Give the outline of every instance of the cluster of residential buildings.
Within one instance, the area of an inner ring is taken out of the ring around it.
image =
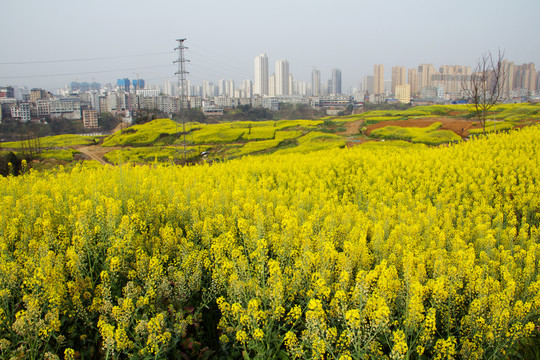
[[[328,113],[337,112],[349,105],[360,106],[365,102],[438,103],[456,101],[464,97],[464,85],[471,77],[471,67],[458,65],[442,65],[437,69],[431,64],[422,64],[415,68],[407,68],[403,66],[392,66],[391,79],[385,79],[384,64],[374,65],[373,75],[365,76],[359,86],[345,94],[342,89],[342,75],[340,69],[334,68],[328,80],[323,82],[319,68],[312,69],[311,82],[297,81],[291,73],[288,60],[280,60],[275,63],[275,71],[270,74],[267,54],[262,54],[254,58],[254,80],[243,80],[238,88],[234,81],[223,79],[216,83],[204,81],[199,86],[187,81],[185,106],[200,108],[207,116],[222,115],[224,109],[240,105],[247,105],[277,110],[280,103],[299,103],[308,104],[315,108],[327,109]],[[31,89],[8,86],[0,87],[0,119],[13,118],[24,122],[57,117],[83,121],[85,128],[98,128],[98,116],[105,111],[129,119],[133,111],[144,110],[159,111],[166,114],[176,114],[180,108],[180,99],[176,82],[167,79],[162,87],[147,85],[143,79],[130,80],[125,78],[101,87],[100,83],[72,82],[56,95],[42,89]],[[520,65],[504,60],[503,67],[506,75],[503,90],[505,99],[519,101],[540,97],[540,72],[536,71],[534,63]]]
[[[408,103],[412,100],[439,102],[455,101],[464,98],[466,94],[464,86],[468,83],[472,74],[470,66],[456,65],[441,65],[438,70],[431,64],[422,64],[415,68],[407,68],[403,66],[393,66],[391,80],[384,80],[384,65],[374,65],[373,75],[364,77],[363,90],[369,95],[369,99],[373,102],[387,101],[390,97],[400,102]],[[520,65],[504,60],[502,66],[504,77],[504,82],[502,88],[503,98],[509,101],[519,101],[532,98],[537,98],[540,94],[540,71],[536,71],[534,63]]]
[[[275,72],[269,75],[268,58],[267,54],[261,54],[255,58],[254,65],[254,80],[253,95],[266,96],[310,96],[314,97],[323,96],[338,96],[342,95],[342,77],[340,69],[332,69],[332,77],[324,84],[322,84],[321,73],[317,68],[313,69],[311,83],[304,82],[295,80],[293,75],[289,70],[289,62],[286,60],[280,60],[275,63]]]

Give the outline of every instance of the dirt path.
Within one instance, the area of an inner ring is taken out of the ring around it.
[[[75,149],[88,157],[93,160],[100,162],[100,163],[105,165],[110,164],[104,159],[104,155],[109,152],[118,148],[110,147],[105,148],[98,145],[90,145],[92,146],[88,146],[74,147],[74,149]]]
[[[364,121],[363,119],[359,120],[350,122],[346,122],[343,126],[345,127],[345,131],[336,134],[338,135],[347,136],[347,141],[346,146],[351,147],[359,145],[366,142],[366,137],[360,134],[361,128],[363,127]]]
[[[350,136],[358,135],[362,126],[364,122],[364,120],[356,120],[358,121],[349,122],[345,123],[344,126],[346,130],[343,132],[339,133],[339,135]]]

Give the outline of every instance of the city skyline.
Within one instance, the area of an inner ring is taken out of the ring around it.
[[[255,57],[254,70],[258,91],[253,95],[253,82],[245,79],[238,89],[233,79],[221,79],[217,85],[206,80],[200,85],[187,84],[189,106],[202,109],[204,115],[222,115],[225,108],[247,105],[278,111],[280,102],[310,104],[314,107],[332,107],[331,111],[351,105],[362,105],[365,101],[377,103],[388,102],[435,104],[463,102],[466,96],[466,84],[473,75],[470,66],[454,65],[442,65],[437,71],[432,64],[421,64],[416,68],[407,69],[408,78],[405,78],[406,68],[402,66],[392,66],[392,80],[384,80],[384,64],[374,64],[373,75],[364,77],[364,84],[362,90],[347,94],[341,93],[341,71],[333,68],[331,77],[321,89],[320,72],[316,67],[312,71],[312,84],[295,80],[287,60],[278,60],[275,64],[275,72],[269,76],[266,53]],[[80,120],[82,115],[84,126],[88,128],[96,128],[98,113],[115,111],[128,112],[137,109],[156,110],[170,114],[176,113],[182,101],[174,93],[174,87],[168,79],[162,87],[147,87],[145,80],[138,78],[131,80],[127,78],[117,79],[116,87],[111,84],[103,88],[97,83],[70,83],[69,88],[59,92],[58,97],[45,90],[36,88],[30,90],[19,87],[0,86],[0,122],[4,116],[26,122],[46,116],[55,117],[60,116],[74,120]],[[506,101],[521,102],[525,100],[536,101],[540,98],[540,71],[536,71],[535,63],[515,64],[511,61],[505,60],[499,63],[504,76],[501,86],[501,95]],[[264,81],[268,83],[268,92],[263,86]]]
[[[356,86],[366,75],[371,75],[374,63],[385,65],[384,79],[390,79],[390,69],[397,65],[412,68],[422,64],[473,66],[482,53],[503,49],[506,56],[517,64],[540,61],[540,49],[528,40],[531,34],[537,34],[540,27],[534,17],[540,8],[540,2],[533,0],[521,0],[514,4],[520,15],[510,16],[504,9],[509,5],[501,0],[469,2],[458,0],[450,6],[422,0],[407,2],[389,1],[382,3],[338,0],[330,6],[322,1],[292,3],[278,0],[271,6],[239,0],[224,4],[220,2],[181,4],[177,2],[160,0],[150,3],[139,1],[106,2],[101,0],[86,4],[55,0],[46,3],[31,0],[4,4],[0,17],[0,30],[5,35],[0,40],[0,85],[24,85],[48,89],[61,88],[71,81],[97,81],[101,83],[113,82],[118,78],[145,78],[149,83],[163,84],[165,80],[174,81],[175,38],[186,37],[189,78],[194,83],[232,79],[238,83],[247,79],[253,80],[253,57],[267,52],[271,66],[279,59],[287,59],[295,79],[310,83],[313,68],[320,70],[322,81],[330,78],[332,69],[337,68],[342,72],[344,92]],[[490,36],[485,38],[485,29],[489,29]],[[477,18],[478,12],[486,15]]]
[[[204,80],[199,84],[193,82],[188,79],[188,95],[209,98],[223,95],[231,97],[250,98],[254,96],[311,96],[350,95],[359,96],[358,92],[367,92],[371,95],[383,96],[396,95],[397,86],[408,85],[411,95],[420,95],[425,88],[437,88],[445,94],[451,94],[453,98],[459,96],[466,76],[470,76],[474,69],[469,66],[457,65],[447,65],[419,64],[418,67],[408,68],[398,65],[392,67],[390,77],[385,77],[384,64],[374,64],[372,75],[366,75],[352,91],[342,91],[341,69],[334,68],[326,82],[322,81],[321,72],[315,66],[312,70],[310,81],[298,81],[289,69],[289,64],[286,59],[275,61],[275,71],[269,75],[267,54],[263,53],[255,57],[253,66],[254,79],[247,79],[237,83],[232,79]],[[116,80],[116,85],[112,82],[101,84],[96,82],[74,81],[53,93],[57,95],[67,95],[71,91],[79,93],[95,90],[102,92],[122,90],[129,92],[131,88],[142,95],[151,94],[155,95],[162,94],[172,96],[178,95],[175,82],[168,78],[161,84],[148,84],[145,79],[136,79],[122,78]],[[536,69],[534,62],[519,64],[504,58],[503,65],[506,76],[504,87],[506,92],[523,89],[536,96],[540,90],[540,70]],[[19,99],[23,93],[29,94],[31,90],[51,90],[35,87],[14,85]]]

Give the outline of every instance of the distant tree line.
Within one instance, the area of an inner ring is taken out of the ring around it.
[[[226,109],[223,116],[219,117],[220,120],[231,121],[261,121],[268,120],[291,119],[316,119],[327,115],[325,111],[313,109],[309,104],[302,104],[280,103],[278,111],[272,111],[266,108],[260,107],[254,107],[250,105],[239,105],[230,109]]]
[[[225,109],[224,115],[220,117],[220,120],[229,121],[251,121],[268,120],[273,119],[274,115],[273,112],[265,108],[259,107],[254,107],[248,104],[249,105],[239,105],[230,109]]]
[[[372,103],[366,102],[363,107],[365,111],[382,110],[405,110],[412,107],[412,105],[411,104],[399,103]]]
[[[308,104],[301,103],[297,104],[287,103],[279,103],[279,110],[275,114],[275,118],[280,119],[288,119],[292,120],[301,119],[317,119],[326,116],[326,110],[322,109],[315,109]]]

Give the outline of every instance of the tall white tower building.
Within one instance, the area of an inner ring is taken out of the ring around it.
[[[164,81],[164,94],[168,95],[169,96],[173,96],[175,95],[174,91],[174,87],[172,82],[168,79]]]
[[[336,95],[341,94],[342,92],[342,87],[341,83],[342,81],[341,70],[339,69],[332,69],[332,85],[331,94]]]
[[[289,64],[287,60],[281,60],[276,62],[276,95],[289,95]]]
[[[269,82],[268,71],[268,56],[264,53],[256,57],[255,56],[254,67],[254,79],[253,94],[262,96],[263,95],[269,95],[269,87],[268,80]]]
[[[312,74],[312,96],[320,96],[321,94],[321,75],[319,70],[317,69],[313,69]]]
[[[253,86],[251,80],[244,80],[242,83],[242,89],[244,93],[244,95],[243,97],[247,98],[251,98],[253,94]]]
[[[272,97],[276,96],[276,78],[275,74],[271,74],[269,77],[269,91],[268,95]]]

